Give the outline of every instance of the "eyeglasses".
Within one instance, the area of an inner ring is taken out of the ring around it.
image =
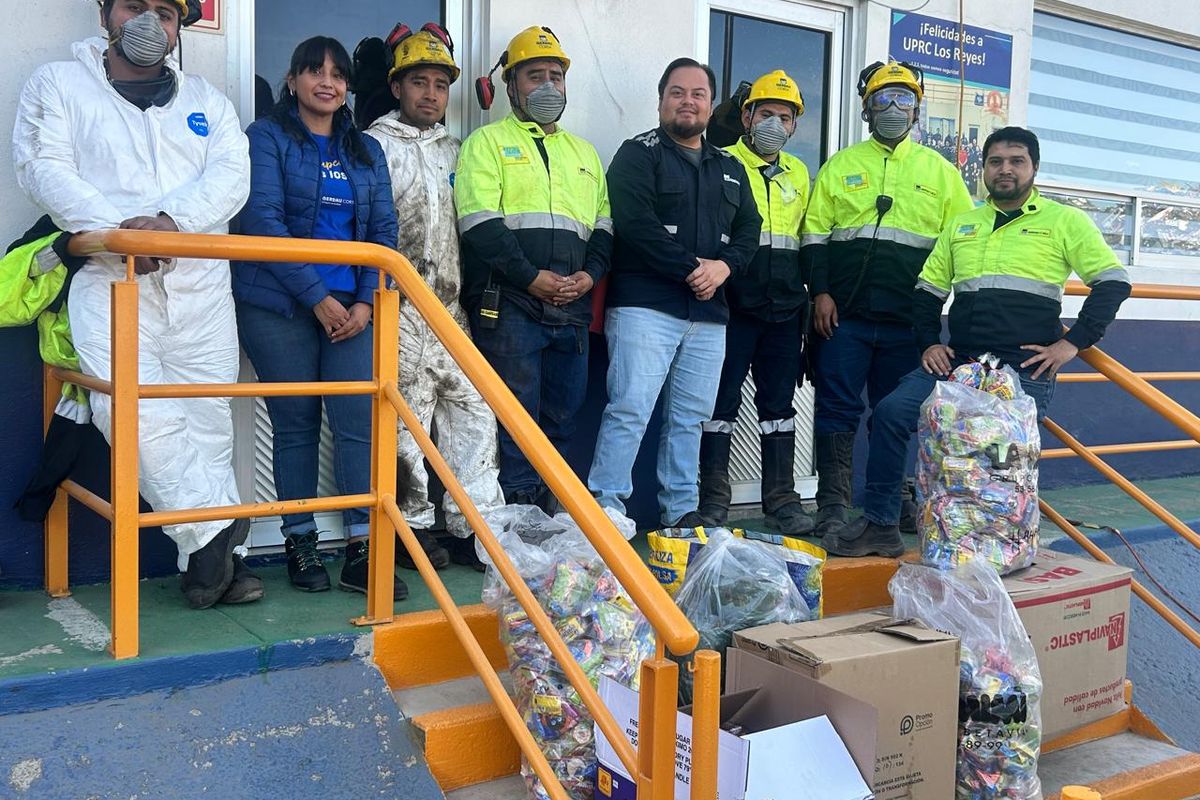
[[[900,110],[911,110],[917,106],[917,99],[916,94],[907,88],[899,87],[885,87],[870,95],[868,99],[868,108],[873,111],[882,111],[894,103]]]

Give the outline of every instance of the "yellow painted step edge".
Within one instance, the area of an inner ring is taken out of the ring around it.
[[[444,792],[516,774],[520,767],[520,753],[516,742],[493,703],[483,703],[436,711],[414,717],[412,723],[422,736],[425,758],[431,772]]]
[[[374,660],[392,690],[434,684],[474,675],[474,670],[464,650],[456,638],[444,614],[439,609],[405,614],[398,617],[391,623],[373,628]],[[498,620],[494,612],[482,605],[462,606],[461,611],[470,629],[482,647],[493,667],[499,671],[507,670],[507,660],[499,640]]]
[[[1200,754],[1187,754],[1157,764],[1153,764],[1094,783],[1088,787],[1097,791],[1104,800],[1184,800],[1195,796],[1200,787]],[[1059,794],[1047,797],[1047,800],[1059,800]]]

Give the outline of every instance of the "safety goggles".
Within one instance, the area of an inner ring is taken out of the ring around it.
[[[390,50],[394,50],[400,43],[416,33],[403,23],[397,23],[384,41]],[[436,23],[428,22],[420,30],[431,34],[441,41],[453,55],[454,49],[453,40],[448,32]]]
[[[916,94],[907,88],[899,87],[885,87],[870,95],[868,99],[868,108],[873,111],[882,111],[893,104],[902,110],[910,110],[916,108],[917,104]]]

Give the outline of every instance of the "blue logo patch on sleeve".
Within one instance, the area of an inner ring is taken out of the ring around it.
[[[187,118],[187,123],[190,129],[197,135],[205,138],[209,132],[208,122],[206,116],[203,112],[196,112],[191,114]]]
[[[453,171],[449,173],[449,182],[451,187],[454,187],[455,183],[456,172]]]

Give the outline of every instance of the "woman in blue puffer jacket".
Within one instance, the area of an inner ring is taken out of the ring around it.
[[[397,224],[386,161],[378,143],[357,130],[345,101],[351,65],[346,49],[333,38],[312,37],[295,48],[287,76],[287,90],[270,112],[247,129],[252,167],[250,196],[240,218],[242,234],[365,242],[396,248]],[[378,283],[377,270],[345,264],[243,262],[235,264],[233,287],[241,342],[262,382],[371,380],[373,370],[372,303]],[[274,480],[280,500],[317,496],[321,397],[267,397],[266,404],[273,428]],[[327,396],[324,401],[334,442],[334,471],[339,494],[370,492],[371,400],[369,396]],[[316,551],[318,534],[312,512],[283,515],[283,528],[291,584],[304,591],[328,591],[331,581]],[[366,508],[343,512],[349,540],[339,582],[340,589],[366,592],[369,519]],[[397,579],[396,599],[406,597],[407,587]]]

